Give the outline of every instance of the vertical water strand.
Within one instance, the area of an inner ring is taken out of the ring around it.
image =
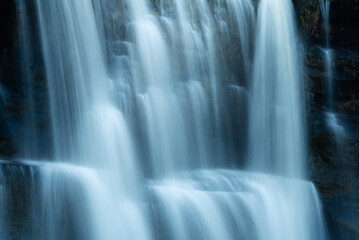
[[[156,175],[183,169],[223,165],[222,156],[224,155],[222,138],[227,119],[223,114],[226,98],[222,95],[225,88],[219,81],[220,67],[224,64],[219,55],[221,41],[218,36],[219,30],[213,15],[214,8],[224,3],[210,3],[203,1],[160,1],[149,8],[144,1],[127,1],[131,15],[131,19],[127,26],[127,33],[126,44],[129,54],[129,64],[134,90],[137,95],[141,121],[140,126],[144,131],[145,140],[144,149],[148,148],[152,169]],[[227,22],[235,21],[233,30],[236,36],[241,36],[243,47],[249,52],[242,61],[248,60],[250,53],[246,46],[250,48],[250,41],[244,38],[252,34],[254,15],[253,6],[247,0],[240,3],[234,3],[236,7],[234,12],[228,10]],[[199,97],[203,99],[199,107],[193,101],[185,101],[185,99],[195,99]],[[245,27],[248,19],[249,26],[242,30],[241,26]],[[202,119],[203,124],[199,124],[199,119]],[[193,91],[195,86],[198,91]],[[246,69],[244,72],[251,72]]]
[[[222,114],[226,99],[223,95],[225,87],[219,81],[221,66],[225,64],[219,56],[221,42],[218,36],[219,30],[213,15],[214,9],[221,5],[232,7],[229,3],[218,2],[210,3],[206,1],[163,1],[147,6],[146,1],[128,1],[130,20],[126,26],[127,34],[125,45],[129,53],[129,58],[123,54],[120,59],[129,59],[128,66],[131,70],[130,80],[134,85],[140,117],[140,128],[144,130],[145,142],[143,147],[149,154],[151,161],[151,168],[155,175],[191,168],[216,166],[225,164],[222,158],[224,154],[222,138],[227,118]],[[242,61],[247,63],[244,72],[248,72],[251,45],[246,36],[251,36],[254,19],[253,5],[248,1],[233,2],[235,10],[231,11],[224,7],[228,13],[225,19],[228,23],[233,21],[235,35],[240,37],[242,46],[247,52],[244,56]],[[195,101],[187,101],[184,99],[202,99],[199,106]]]
[[[217,68],[218,58],[216,44],[218,41],[215,37],[215,30],[211,11],[209,7],[208,2],[204,0],[200,0],[198,3],[198,12],[201,13],[199,21],[202,26],[202,30],[207,53],[208,77],[210,82],[212,97],[213,119],[213,127],[215,142],[216,158],[216,162],[222,162],[221,158],[223,155],[223,144],[221,140],[222,126],[222,120],[220,114],[220,105],[222,101],[222,94],[217,90],[221,90],[221,86],[218,81],[218,66]]]
[[[323,50],[323,51],[325,58],[325,63],[327,82],[327,87],[328,85],[327,92],[328,90],[327,103],[328,109],[332,111],[335,106],[334,105],[334,92],[333,71],[332,67],[333,59],[333,53],[331,48],[330,50],[330,0],[320,0],[320,5],[324,30],[325,46]]]
[[[193,153],[198,162],[191,165],[194,167],[208,167],[211,159],[210,154],[208,148],[211,146],[208,140],[208,132],[210,129],[209,125],[207,122],[210,117],[209,110],[209,104],[208,97],[205,92],[202,86],[199,82],[195,81],[190,81],[187,85],[186,89],[188,93],[184,96],[189,98],[184,104],[188,104],[191,115],[188,121],[192,123],[189,130],[193,133],[188,136],[193,139]]]
[[[326,124],[330,129],[334,136],[335,140],[336,150],[337,156],[339,159],[344,152],[346,141],[346,131],[344,127],[340,122],[336,113],[335,112],[336,110],[335,101],[336,103],[335,85],[333,73],[333,61],[335,57],[333,49],[330,48],[330,8],[331,0],[320,0],[320,7],[322,15],[322,20],[324,28],[325,47],[322,49],[324,56],[325,60],[325,64],[327,87],[327,101]]]
[[[217,0],[210,5],[214,15],[215,39],[215,43],[218,54],[216,62],[221,64],[217,64],[218,72],[219,91],[223,94],[220,101],[220,116],[222,124],[221,135],[224,142],[224,150],[221,154],[226,154],[227,161],[231,158],[236,158],[245,159],[246,151],[242,151],[246,148],[247,130],[247,98],[246,94],[242,95],[251,81],[250,77],[252,69],[254,42],[255,18],[255,11],[251,1],[243,0],[239,1],[223,0]],[[245,90],[238,94],[233,91],[239,87]],[[231,106],[235,100],[236,104]],[[236,138],[236,143],[233,142]]]
[[[248,82],[250,75],[251,71],[252,63],[251,65],[252,59],[252,55],[251,50],[252,48],[251,43],[254,39],[253,33],[254,29],[255,21],[255,17],[254,8],[252,4],[249,0],[235,1],[237,0],[228,0],[227,2],[228,6],[228,10],[231,15],[233,19],[236,23],[240,41],[242,59],[244,67],[245,74]]]
[[[25,147],[24,151],[25,157],[36,157],[38,153],[37,152],[37,134],[35,128],[36,120],[34,106],[34,94],[33,92],[34,78],[31,65],[33,60],[32,55],[31,43],[31,39],[29,35],[31,30],[29,26],[28,11],[28,7],[25,0],[20,0],[18,3],[17,10],[19,33],[20,57],[21,75],[22,81],[25,85],[24,90],[26,98],[27,105],[26,110],[26,117],[24,120],[24,142],[23,146]]]
[[[303,89],[301,75],[302,70],[298,50],[298,40],[294,18],[293,6],[289,0],[262,0],[259,6],[257,24],[257,30],[253,73],[252,98],[250,105],[249,158],[252,169],[294,177],[303,177],[306,157],[306,150],[302,93]]]
[[[220,52],[217,53],[224,59],[219,58],[217,61],[228,61],[222,64],[229,65],[217,67],[222,70],[229,66],[229,70],[240,84],[245,84],[250,81],[249,79],[251,74],[252,68],[253,51],[254,45],[253,46],[255,23],[255,10],[251,1],[245,0],[217,0],[210,4],[211,9],[214,15],[214,29],[213,31],[216,35],[221,34],[215,38],[216,42],[221,44],[216,44],[216,45]],[[238,69],[231,69],[231,65],[238,64]],[[235,57],[230,54],[235,54]],[[232,51],[229,53],[226,51]]]
[[[320,5],[323,22],[325,35],[325,47],[328,48],[330,47],[330,41],[329,37],[330,31],[330,24],[329,20],[330,14],[330,0],[320,0]]]
[[[250,104],[249,155],[249,165],[252,170],[274,174],[287,177],[286,181],[289,187],[284,190],[285,200],[292,199],[285,209],[286,221],[274,219],[270,229],[259,229],[260,238],[266,239],[269,233],[275,239],[326,239],[325,225],[321,208],[315,188],[309,191],[294,183],[289,179],[306,179],[306,173],[305,169],[307,156],[305,136],[303,88],[302,65],[298,44],[294,11],[291,0],[262,0],[259,5],[257,22],[257,26],[253,72],[252,97]],[[313,209],[308,208],[310,202],[315,204]],[[289,225],[283,232],[283,222]],[[311,219],[317,219],[311,224]],[[272,216],[281,213],[277,212]],[[298,211],[299,207],[303,209]]]
[[[206,51],[200,34],[195,31],[188,18],[189,14],[179,11],[189,5],[179,1],[180,7],[176,7],[177,2],[166,2],[159,11],[164,16],[156,16],[146,5],[144,1],[132,1],[128,4],[132,15],[132,22],[128,24],[130,40],[130,55],[133,80],[135,84],[134,89],[137,95],[141,125],[145,131],[145,139],[147,150],[150,154],[151,168],[153,175],[158,176],[170,174],[176,171],[203,166],[208,162],[208,141],[206,137],[209,124],[202,120],[208,119],[208,98],[202,84],[198,81],[203,70],[202,61],[206,61],[202,54]],[[180,27],[181,31],[177,32],[176,27]],[[170,14],[173,9],[174,15]]]
[[[186,80],[198,81],[210,86],[210,90],[209,94],[211,102],[210,108],[212,117],[211,123],[212,125],[212,130],[208,129],[213,133],[212,139],[215,141],[213,145],[215,156],[215,161],[220,162],[221,150],[222,146],[220,139],[222,125],[219,111],[219,107],[221,99],[218,89],[221,87],[218,83],[218,69],[217,65],[218,61],[217,54],[215,34],[216,30],[210,8],[209,3],[205,1],[187,1],[175,0],[173,3],[176,10],[177,19],[181,30],[181,35],[178,37],[182,40],[180,46],[182,46],[184,50],[184,56],[183,60],[185,65],[185,70],[188,74],[185,74]],[[213,162],[213,158],[212,161],[208,160],[206,162]]]
[[[95,24],[90,2],[86,1],[78,1],[71,3],[67,1],[57,0],[53,2],[49,2],[38,0],[37,2],[43,49],[49,87],[50,107],[53,129],[53,134],[55,154],[56,158],[69,158],[73,157],[77,159],[79,144],[76,140],[77,135],[75,131],[83,127],[83,120],[81,115],[91,103],[91,91],[90,87],[95,79],[99,79],[96,73],[100,71],[104,72],[104,68],[99,51],[99,41],[96,31],[91,24]],[[78,18],[80,9],[76,8],[78,4],[82,9],[83,18]],[[79,22],[84,19],[89,22]],[[86,63],[81,61],[86,58]],[[90,66],[95,61],[97,64]],[[82,41],[87,38],[90,41]],[[92,51],[85,51],[90,48]]]
[[[127,2],[130,7],[133,22],[130,26],[133,33],[133,48],[131,59],[133,66],[133,73],[136,91],[140,108],[143,115],[143,123],[146,133],[146,142],[148,143],[152,170],[155,176],[160,176],[166,173],[174,172],[177,167],[183,166],[188,159],[186,144],[184,141],[185,137],[184,120],[176,96],[173,92],[172,71],[171,73],[169,51],[162,31],[155,16],[151,15],[149,10],[145,2],[141,0],[136,0]]]
[[[97,169],[94,174],[98,175],[99,181],[91,192],[102,192],[102,202],[96,194],[88,194],[87,199],[89,204],[88,209],[92,225],[86,227],[91,230],[95,239],[113,239],[119,237],[130,239],[147,239],[151,238],[145,223],[145,217],[138,204],[140,198],[138,180],[140,173],[137,166],[133,144],[126,121],[114,103],[112,97],[114,93],[107,72],[99,32],[93,5],[91,0],[57,0],[51,1],[37,0],[37,4],[43,51],[49,88],[50,105],[55,153],[55,160],[63,162],[70,162]],[[103,229],[103,222],[105,218],[113,220]],[[50,216],[56,213],[50,209]],[[127,226],[139,226],[135,229]]]
[[[333,58],[333,54],[332,49],[323,49],[323,51],[325,58],[325,64],[327,83],[328,87],[327,88],[328,93],[327,100],[327,106],[329,110],[333,110],[334,106],[334,91],[333,72],[332,66]]]
[[[37,0],[42,41],[48,81],[51,106],[51,117],[53,125],[53,137],[55,145],[55,156],[58,160],[67,161],[83,162],[87,164],[96,164],[107,167],[111,166],[118,169],[121,164],[128,165],[126,169],[135,175],[134,170],[130,165],[134,163],[132,147],[126,125],[122,115],[112,103],[110,81],[107,76],[104,58],[102,51],[92,4],[90,0],[83,0],[74,2],[66,0],[57,0],[51,3]],[[112,133],[105,127],[113,129]]]
[[[207,159],[202,158],[200,166],[204,167],[213,166],[221,162],[222,148],[222,143],[220,139],[222,132],[222,116],[220,116],[220,104],[221,100],[220,87],[218,83],[218,74],[217,39],[215,38],[216,28],[213,19],[211,9],[207,1],[181,1],[177,0],[173,2],[174,6],[177,11],[177,19],[173,19],[178,21],[182,31],[181,42],[180,46],[183,46],[185,54],[183,61],[187,66],[188,75],[184,81],[194,81],[200,83],[196,86],[207,86],[207,88],[200,91],[207,90],[205,94],[206,100],[205,104],[200,107],[206,110],[201,117],[209,124],[196,125],[203,128],[193,132],[200,136],[201,140],[197,141],[197,145],[205,144],[207,149],[199,148],[199,154],[203,156],[207,156]],[[201,113],[197,111],[191,114],[198,119]],[[208,133],[205,135],[201,134],[205,128]],[[188,122],[192,125],[196,120]],[[208,138],[212,141],[206,141],[205,138]],[[194,138],[190,134],[189,138]],[[194,84],[188,84],[189,87]],[[198,96],[193,95],[192,98]]]

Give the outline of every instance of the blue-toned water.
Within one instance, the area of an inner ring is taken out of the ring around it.
[[[161,0],[148,2],[144,0],[99,1],[95,0],[36,0],[37,14],[47,81],[52,142],[47,143],[53,150],[47,160],[24,160],[16,162],[0,161],[0,239],[96,239],[100,240],[131,239],[221,240],[242,239],[327,239],[319,198],[313,184],[306,180],[306,167],[307,152],[304,116],[301,56],[291,0],[260,0],[257,11],[250,0]],[[30,45],[26,45],[26,11],[19,12],[22,26],[21,42],[25,54]],[[239,170],[232,166],[247,166]]]

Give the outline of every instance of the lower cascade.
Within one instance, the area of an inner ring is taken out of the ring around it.
[[[48,135],[49,141],[40,140],[43,133],[34,128],[38,112],[30,112],[24,132],[25,139],[23,160],[15,161],[0,160],[0,240],[21,239],[48,240],[116,240],[120,239],[139,240],[215,240],[258,239],[319,240],[328,238],[320,201],[315,187],[307,178],[306,168],[307,150],[305,120],[302,58],[292,2],[288,0],[261,0],[255,5],[249,0],[101,0],[18,0],[19,40],[22,59],[22,76],[27,82],[28,99],[34,99],[34,78],[31,68],[33,56],[30,33],[38,31],[47,84],[49,106],[48,116],[51,126]],[[26,8],[35,7],[37,22],[35,27],[28,22],[29,15]]]

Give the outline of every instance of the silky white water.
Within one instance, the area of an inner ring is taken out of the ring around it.
[[[136,202],[140,200],[138,194],[138,179],[136,158],[131,137],[123,115],[117,107],[112,99],[111,79],[108,78],[103,51],[101,47],[99,33],[96,22],[94,9],[91,1],[87,0],[73,1],[48,1],[38,0],[37,3],[45,63],[46,65],[52,125],[53,125],[54,155],[56,162],[64,161],[98,169],[99,180],[91,184],[93,188],[87,189],[90,193],[86,199],[90,202],[88,211],[94,214],[93,218],[96,223],[90,228],[94,233],[87,234],[95,239],[132,238],[137,235],[139,239],[151,238],[147,232],[145,221]],[[130,225],[137,226],[136,229],[127,227],[120,222],[125,222]],[[132,202],[130,208],[123,208],[128,202]],[[56,238],[56,234],[51,234],[47,239]],[[48,213],[56,215],[50,208]],[[60,227],[50,225],[50,229]],[[111,224],[105,224],[105,220],[111,222]]]
[[[24,161],[19,165],[9,162],[1,162],[0,179],[4,185],[2,189],[1,203],[8,212],[0,214],[7,219],[2,226],[0,237],[4,239],[32,239],[36,240],[85,239],[147,239],[151,237],[144,226],[142,210],[134,199],[118,198],[110,187],[106,186],[107,182],[103,180],[103,172],[88,168],[61,163],[49,163],[29,161]],[[23,191],[21,195],[13,193],[19,191],[19,187]],[[11,179],[17,179],[8,184],[3,183]]]
[[[301,60],[299,50],[299,45],[294,17],[294,11],[291,2],[287,0],[264,0],[260,2],[258,13],[252,88],[252,97],[250,105],[249,164],[253,169],[258,169],[266,172],[275,173],[286,176],[301,178],[305,175],[304,171],[306,154],[303,96],[301,95],[303,90]]]
[[[16,238],[21,235],[31,239],[114,239],[197,239],[294,239],[326,239],[325,228],[319,199],[314,186],[305,179],[306,152],[301,59],[292,3],[288,0],[261,0],[257,11],[250,0],[161,0],[149,2],[144,0],[75,0],[35,0],[48,88],[49,106],[52,134],[52,154],[47,161],[0,162],[0,200],[5,213],[0,213],[0,221],[5,222],[0,239]],[[13,197],[12,192],[21,187],[24,181],[26,191]],[[244,170],[227,170],[238,165],[248,165]],[[17,205],[17,197],[25,196],[24,206]],[[18,176],[19,181],[4,181],[9,177]],[[247,160],[233,157],[248,156]],[[245,127],[249,121],[249,132]]]
[[[160,182],[150,182],[149,188],[157,211],[155,215],[159,222],[164,239],[225,239],[325,239],[320,210],[320,206],[314,186],[308,182],[269,175],[236,171],[222,170],[210,171],[204,170],[191,173],[184,173],[175,179],[166,179]]]

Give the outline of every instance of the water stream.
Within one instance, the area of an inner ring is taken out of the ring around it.
[[[325,57],[325,63],[327,82],[327,92],[328,90],[327,105],[329,109],[329,110],[333,110],[334,104],[334,99],[333,72],[333,66],[332,68],[333,60],[333,52],[331,48],[330,50],[330,1],[328,0],[321,0],[320,5],[322,15],[322,19],[324,28],[325,46],[322,50]]]
[[[340,152],[342,148],[341,144],[343,144],[346,136],[345,129],[339,122],[340,122],[335,111],[335,87],[333,75],[333,69],[334,51],[330,47],[330,7],[331,1],[327,0],[321,0],[320,6],[322,14],[322,19],[324,27],[325,37],[325,48],[321,50],[324,52],[325,59],[325,63],[327,86],[327,106],[328,110],[326,113],[326,124],[330,129],[334,136],[337,146],[337,151]]]
[[[262,0],[259,6],[258,14],[252,86],[252,98],[250,106],[250,131],[249,135],[250,153],[249,159],[253,169],[260,169],[267,172],[293,177],[303,177],[306,157],[306,137],[304,121],[303,88],[301,79],[302,67],[293,9],[291,2],[286,0]]]

